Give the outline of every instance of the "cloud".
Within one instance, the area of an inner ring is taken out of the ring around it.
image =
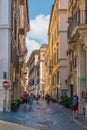
[[[35,19],[30,21],[30,24],[31,30],[29,34],[29,37],[33,39],[34,37],[36,40],[40,40],[40,42],[47,42],[48,26],[49,22],[49,17],[51,16],[47,15],[46,16],[44,15],[38,15]]]
[[[28,57],[32,51],[32,50],[37,49],[39,49],[40,45],[44,43],[48,43],[48,28],[50,15],[46,15],[43,14],[36,16],[35,19],[30,20],[30,32],[27,33],[26,41],[28,49]]]
[[[27,46],[28,52],[27,57],[28,59],[32,51],[40,48],[40,44],[34,40],[32,40],[26,39]]]

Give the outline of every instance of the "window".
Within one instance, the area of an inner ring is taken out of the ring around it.
[[[86,21],[85,21],[87,24],[87,0],[85,0],[85,15]]]
[[[7,72],[3,72],[3,79],[7,79]]]
[[[75,56],[74,61],[74,66],[76,69],[77,65],[77,60]]]
[[[59,84],[59,71],[57,71],[57,84]]]
[[[15,19],[14,21],[14,39],[16,40],[17,28],[17,24]]]
[[[70,62],[70,74],[72,71],[72,59]]]
[[[57,62],[59,58],[59,54],[58,43],[57,45]]]

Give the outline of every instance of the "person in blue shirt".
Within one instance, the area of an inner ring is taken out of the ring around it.
[[[33,99],[33,94],[31,92],[29,99],[29,109],[32,109]]]
[[[78,116],[78,97],[75,92],[74,95],[72,98],[72,108],[73,114],[73,118],[77,118]]]

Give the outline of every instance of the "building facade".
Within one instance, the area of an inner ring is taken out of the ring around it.
[[[7,110],[11,108],[9,108],[9,103],[11,99],[11,98],[15,98],[20,97],[20,92],[21,82],[20,84],[21,78],[21,69],[24,68],[23,71],[26,72],[24,71],[25,67],[24,63],[25,59],[20,66],[20,57],[21,55],[24,59],[26,52],[26,47],[25,40],[26,32],[29,31],[29,27],[28,10],[28,1],[26,0],[15,0],[17,1],[11,0],[0,0],[0,40],[0,69],[0,91],[1,95],[0,102],[0,110],[3,110],[5,106],[6,111]],[[6,94],[5,92],[5,89],[3,87],[3,81],[7,81],[8,83],[9,88],[10,89],[6,90]]]
[[[0,79],[4,79],[5,78],[9,80],[10,80],[10,53],[11,39],[10,35],[11,31],[10,32],[11,28],[11,15],[10,17],[11,11],[11,0],[6,0],[8,1],[2,0],[0,2],[0,40],[1,38],[0,44],[1,48],[0,46],[0,68],[3,68],[1,69],[0,70]],[[3,8],[4,6],[5,4],[5,8]]]
[[[12,96],[15,98],[20,97],[23,93],[23,92],[26,88],[25,89],[26,83],[26,75],[25,77],[26,71],[26,55],[27,51],[26,44],[25,39],[26,41],[26,34],[29,30],[29,25],[28,8],[28,1],[26,0],[15,0],[17,1],[12,0],[11,3],[11,66],[10,68],[11,72],[10,74],[11,82]]]
[[[40,94],[38,95],[42,95],[40,96],[44,95],[45,89],[45,75],[46,77],[45,68],[45,53],[47,48],[47,44],[42,44],[39,50],[36,50],[32,51],[32,52],[27,63],[27,66],[29,70],[29,74],[28,79],[29,80],[28,83],[28,89],[29,93],[33,93],[35,95]]]
[[[29,93],[31,93],[35,95],[37,95],[38,91],[38,87],[39,81],[37,83],[38,78],[37,71],[37,66],[39,55],[39,50],[36,50],[32,51],[32,52],[27,62],[27,66],[29,71],[28,74],[28,89]]]
[[[68,60],[68,87],[70,94],[71,98],[73,96],[73,92],[76,92],[79,97],[79,112],[82,113],[84,112],[84,109],[87,110],[85,102],[85,98],[87,95],[87,63],[87,0],[78,0],[80,1],[72,0],[68,0],[68,24],[69,22],[68,31],[68,48],[67,52]]]
[[[44,95],[47,95],[45,94],[50,93],[50,89],[51,83],[50,77],[49,64],[49,46],[47,46],[47,48],[45,52],[45,70],[44,74],[45,72],[44,79],[45,84],[44,89]]]
[[[39,93],[40,95],[44,95],[45,93],[45,78],[47,73],[45,71],[45,55],[47,47],[47,44],[42,44],[39,50],[39,80],[40,78],[39,87]]]
[[[51,95],[52,93],[53,98],[54,98],[58,100],[59,99],[61,95],[66,95],[67,93],[67,86],[65,82],[65,81],[67,78],[67,59],[66,54],[67,32],[67,2],[69,1],[65,0],[55,0],[54,4],[53,4],[50,20],[48,34],[49,40],[48,44],[49,48],[49,56],[50,60],[49,65],[50,76],[51,74],[50,79],[51,83],[50,90]]]
[[[6,96],[5,94],[5,90],[3,86],[3,81],[7,80],[9,83],[10,86],[10,59],[11,49],[10,51],[11,45],[11,14],[10,16],[11,12],[11,0],[0,0],[0,40],[1,38],[0,43],[0,96],[1,94],[0,103],[0,111],[3,111],[4,109],[5,104],[6,106],[5,110],[6,109],[7,111],[9,108],[9,90],[6,91]],[[7,105],[5,103],[6,101]]]

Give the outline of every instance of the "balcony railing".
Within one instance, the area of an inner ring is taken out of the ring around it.
[[[79,27],[81,25],[86,25],[87,23],[87,10],[78,10],[73,16],[69,24],[68,31],[68,40],[70,40],[72,36],[72,34],[74,30],[77,26]]]

